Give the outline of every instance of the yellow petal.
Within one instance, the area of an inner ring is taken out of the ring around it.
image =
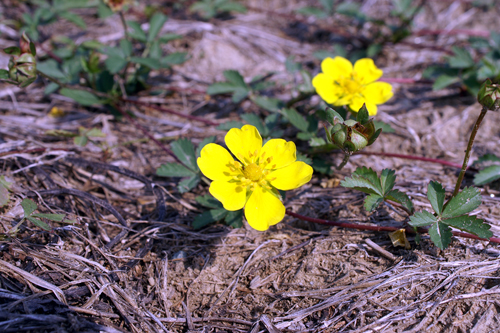
[[[358,95],[354,95],[352,99],[350,100],[349,105],[350,109],[355,112],[358,112],[359,110],[366,101],[362,96]]]
[[[246,188],[242,187],[240,182],[221,180],[217,180],[212,182],[210,186],[209,191],[213,196],[221,202],[226,210],[233,211],[237,210],[242,209],[245,204],[246,198]]]
[[[281,169],[276,170],[270,173],[266,178],[270,180],[271,185],[275,187],[280,190],[289,190],[297,188],[301,186],[310,181],[313,171],[312,167],[305,163],[301,161],[297,161]]]
[[[231,177],[237,172],[231,171],[230,166],[234,166],[234,159],[227,150],[219,145],[211,143],[204,146],[200,153],[200,157],[197,159],[197,163],[200,169],[204,175],[208,178],[212,180],[218,180],[227,179]]]
[[[320,73],[314,77],[311,84],[315,87],[316,91],[320,96],[326,103],[331,104],[335,102],[339,97],[341,95],[342,91],[338,85],[334,83],[334,79],[322,73]]]
[[[322,71],[325,75],[329,76],[334,81],[338,81],[339,78],[344,77],[350,77],[353,71],[352,63],[348,60],[342,57],[337,56],[334,58],[326,58],[322,61],[321,65]]]
[[[271,226],[276,224],[284,218],[285,212],[285,207],[279,199],[269,191],[259,186],[258,185],[251,195],[245,206],[245,216],[250,226],[255,229],[261,231],[265,231]]]
[[[265,165],[265,169],[270,169],[272,170],[282,168],[296,161],[296,147],[293,141],[288,142],[282,139],[271,139],[264,145],[261,151],[261,156],[260,165],[269,161],[268,165]]]
[[[374,63],[372,59],[368,58],[358,59],[354,65],[354,71],[356,74],[356,78],[363,84],[368,84],[377,80],[383,75],[383,71],[377,68]]]
[[[362,92],[363,95],[367,102],[378,104],[382,104],[389,100],[393,95],[392,88],[391,84],[384,82],[375,82],[366,86]]]
[[[370,116],[375,116],[377,113],[378,108],[376,104],[367,102],[366,105],[368,112]]]
[[[244,125],[241,129],[233,128],[226,134],[225,138],[225,142],[229,149],[240,161],[246,165],[254,162],[258,156],[262,145],[262,139],[256,127],[249,125]]]

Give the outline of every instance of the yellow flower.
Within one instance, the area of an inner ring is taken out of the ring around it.
[[[244,125],[241,129],[233,128],[225,135],[225,143],[229,149],[239,161],[234,160],[230,153],[224,148],[216,144],[208,144],[203,148],[197,161],[199,168],[205,176],[212,180],[209,190],[212,195],[221,202],[226,210],[233,211],[244,208],[245,216],[250,226],[259,231],[263,231],[276,224],[284,218],[285,208],[281,200],[278,190],[291,190],[302,186],[311,179],[313,171],[312,167],[301,161],[296,161],[296,148],[294,142],[288,142],[282,139],[271,139],[262,147],[262,139],[256,127],[249,125]]]
[[[337,106],[348,105],[352,111],[357,112],[362,106],[365,103],[369,113],[372,116],[377,114],[377,105],[384,103],[393,96],[392,87],[389,83],[383,82],[374,82],[382,76],[383,71],[377,68],[372,59],[366,58],[360,59],[353,65],[349,60],[338,56],[334,58],[325,58],[321,64],[322,72],[315,76],[312,81],[312,85],[315,87],[317,92],[325,102]]]

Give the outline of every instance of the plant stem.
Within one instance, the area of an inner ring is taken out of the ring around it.
[[[129,41],[130,41],[130,38],[128,32],[128,26],[125,19],[124,15],[122,11],[119,11],[119,14],[121,22],[123,26],[125,39]]]
[[[452,197],[455,197],[458,193],[466,171],[472,149],[473,143],[478,130],[482,121],[486,114],[488,110],[486,107],[483,107],[479,116],[474,126],[471,134],[465,154],[464,160],[461,171],[457,180],[456,186],[454,191]]]
[[[375,152],[359,151],[361,152],[356,152],[355,155],[369,155],[389,157],[399,158],[403,159],[423,161],[433,163],[440,164],[457,168],[461,168],[461,165],[456,163],[451,162],[439,159],[423,157],[421,156],[410,155],[390,153],[380,152]],[[468,168],[468,170],[477,170],[474,168]]]
[[[86,91],[103,98],[111,99],[115,98],[105,93],[100,92],[95,90],[94,89],[81,86],[80,85],[74,86],[63,83],[57,79],[56,79],[37,70],[37,74],[45,78],[63,88],[73,89],[78,90]]]
[[[336,167],[337,170],[341,170],[348,162],[351,155],[350,153],[344,153],[344,157],[340,165]]]
[[[364,224],[351,223],[339,222],[308,217],[286,210],[286,214],[293,217],[306,221],[320,224],[334,226],[344,228],[354,229],[366,231],[385,231],[392,232],[403,228],[383,226],[363,225]],[[485,239],[469,233],[452,231],[452,235],[472,239],[488,241],[494,243],[500,244],[500,238],[494,237],[489,238],[491,239]],[[411,234],[415,234],[415,229],[408,227],[405,229],[406,233]],[[423,228],[418,228],[418,233],[427,233],[429,229]]]

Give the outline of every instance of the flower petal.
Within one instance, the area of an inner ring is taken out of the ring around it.
[[[393,95],[392,89],[392,85],[388,83],[384,82],[374,82],[366,86],[362,92],[363,95],[368,102],[378,104],[382,104],[389,100]]]
[[[383,75],[383,71],[377,68],[374,63],[372,59],[368,58],[358,59],[354,65],[354,71],[358,80],[363,84],[368,84],[377,80]]]
[[[377,113],[378,108],[376,104],[372,103],[366,102],[366,107],[370,116],[375,116]]]
[[[293,141],[287,141],[283,139],[271,139],[264,145],[261,151],[261,155],[263,159],[261,158],[260,164],[262,165],[263,162],[270,161],[265,167],[265,169],[270,169],[272,170],[282,168],[296,161],[296,147]]]
[[[344,90],[340,89],[339,85],[335,84],[333,78],[322,73],[320,73],[314,77],[311,84],[315,87],[316,91],[320,96],[326,103],[331,104],[335,102],[339,97]]]
[[[350,109],[355,112],[358,112],[359,110],[366,101],[363,97],[363,96],[358,95],[354,95],[350,101],[349,104]]]
[[[217,180],[212,182],[210,186],[209,191],[212,195],[222,203],[224,208],[229,211],[233,211],[237,210],[242,209],[245,204],[246,198],[246,188],[242,187],[240,182],[221,180]]]
[[[235,162],[233,158],[227,150],[221,146],[213,143],[209,143],[200,151],[200,156],[197,160],[197,164],[204,175],[208,178],[212,180],[218,180],[227,179],[233,176],[237,172],[231,171],[230,166],[233,166]]]
[[[245,216],[250,226],[255,229],[261,231],[267,230],[271,225],[275,225],[283,219],[285,214],[285,208],[282,202],[273,194],[268,190],[260,186],[256,186],[256,189],[254,190],[245,206]]]
[[[297,188],[301,186],[310,181],[313,171],[312,167],[305,163],[301,161],[297,161],[281,169],[276,170],[270,173],[266,178],[271,179],[270,182],[273,186],[280,190],[289,190]]]
[[[259,155],[260,150],[262,146],[262,139],[256,127],[249,125],[244,125],[241,129],[233,128],[226,134],[225,138],[225,142],[229,149],[240,161],[246,165],[254,162]]]
[[[351,62],[345,58],[338,56],[337,55],[334,59],[328,57],[324,59],[321,64],[322,72],[328,76],[334,81],[338,81],[339,78],[344,77],[350,77],[353,71],[353,67]]]

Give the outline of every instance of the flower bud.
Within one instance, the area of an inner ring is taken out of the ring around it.
[[[333,143],[340,147],[343,147],[344,143],[345,143],[347,135],[344,129],[342,129],[334,133],[332,139]]]
[[[9,67],[9,76],[10,80],[15,81],[13,83],[17,84],[21,87],[25,87],[35,81],[36,77],[36,52],[34,44],[30,41],[28,37],[23,33],[19,43],[20,47],[16,52],[11,52],[12,56],[9,60],[8,69]]]
[[[494,84],[488,79],[482,85],[478,94],[478,101],[481,105],[489,110],[493,111],[497,111],[500,107],[500,85]]]
[[[368,141],[366,137],[361,133],[354,129],[352,129],[350,140],[354,146],[354,152],[362,149],[368,145]]]

